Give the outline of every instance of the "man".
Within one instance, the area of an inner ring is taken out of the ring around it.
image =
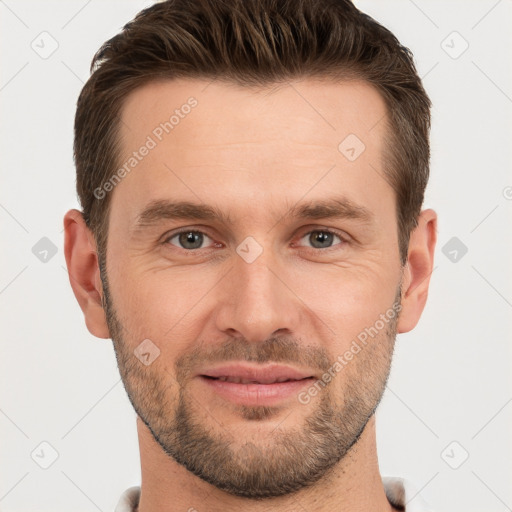
[[[129,488],[121,497],[116,512],[227,511],[429,511],[406,479],[380,476],[376,448],[375,413],[388,379],[396,335],[415,328],[426,302],[436,239],[436,213],[421,209],[429,170],[430,102],[417,75],[410,52],[387,30],[345,0],[173,0],[145,9],[95,55],[92,75],[79,97],[75,125],[75,155],[78,193],[83,211],[71,210],[65,214],[65,253],[71,284],[90,332],[99,338],[112,338],[124,386],[137,415],[142,477],[141,487]]]

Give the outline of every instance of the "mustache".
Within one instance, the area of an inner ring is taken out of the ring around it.
[[[248,342],[245,338],[229,339],[219,345],[207,345],[203,342],[190,352],[179,357],[175,362],[177,377],[185,379],[197,367],[213,363],[227,363],[237,361],[241,361],[261,364],[272,363],[282,363],[307,367],[323,373],[330,367],[332,359],[325,348],[306,344],[289,337],[272,337],[260,343]]]

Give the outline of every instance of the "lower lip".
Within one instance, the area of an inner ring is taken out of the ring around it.
[[[269,384],[246,384],[229,382],[203,376],[199,376],[200,380],[221,396],[237,404],[249,406],[266,406],[275,405],[286,399],[297,395],[302,388],[312,383],[314,379],[313,377],[300,380],[294,380]]]

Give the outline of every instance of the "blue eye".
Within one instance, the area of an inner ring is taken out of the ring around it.
[[[340,242],[344,242],[339,235],[329,230],[323,229],[318,230],[314,230],[307,233],[300,239],[302,240],[307,239],[314,249],[327,249],[332,247],[333,241],[336,237]]]
[[[211,240],[210,237],[199,231],[187,230],[175,234],[168,238],[165,242],[169,242],[173,245],[176,245],[181,248],[189,250],[200,249],[205,239],[206,238]],[[175,244],[170,241],[177,238],[180,245]]]
[[[179,248],[190,252],[195,250],[207,248],[204,244],[210,239],[210,246],[213,240],[203,232],[189,229],[173,234],[163,241],[165,244],[169,243]],[[305,239],[312,249],[320,250],[333,248],[334,246],[346,243],[346,240],[339,235],[332,231],[327,229],[316,229],[308,232],[299,239],[302,243]],[[223,244],[218,244],[219,247]]]

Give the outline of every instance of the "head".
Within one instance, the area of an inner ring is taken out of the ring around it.
[[[200,478],[232,494],[254,498],[284,495],[316,482],[350,454],[380,402],[389,374],[396,333],[413,329],[425,305],[435,242],[435,213],[421,210],[429,169],[430,102],[416,72],[411,53],[386,29],[346,1],[204,0],[193,2],[176,0],[159,3],[143,11],[95,54],[91,76],[79,96],[75,125],[75,154],[78,193],[83,212],[71,211],[66,216],[66,257],[72,285],[92,334],[113,340],[121,376],[135,411],[165,452]],[[215,365],[233,361],[257,364],[283,363],[307,373],[311,383],[291,398],[270,404],[246,404],[230,401],[211,389],[203,376]]]

